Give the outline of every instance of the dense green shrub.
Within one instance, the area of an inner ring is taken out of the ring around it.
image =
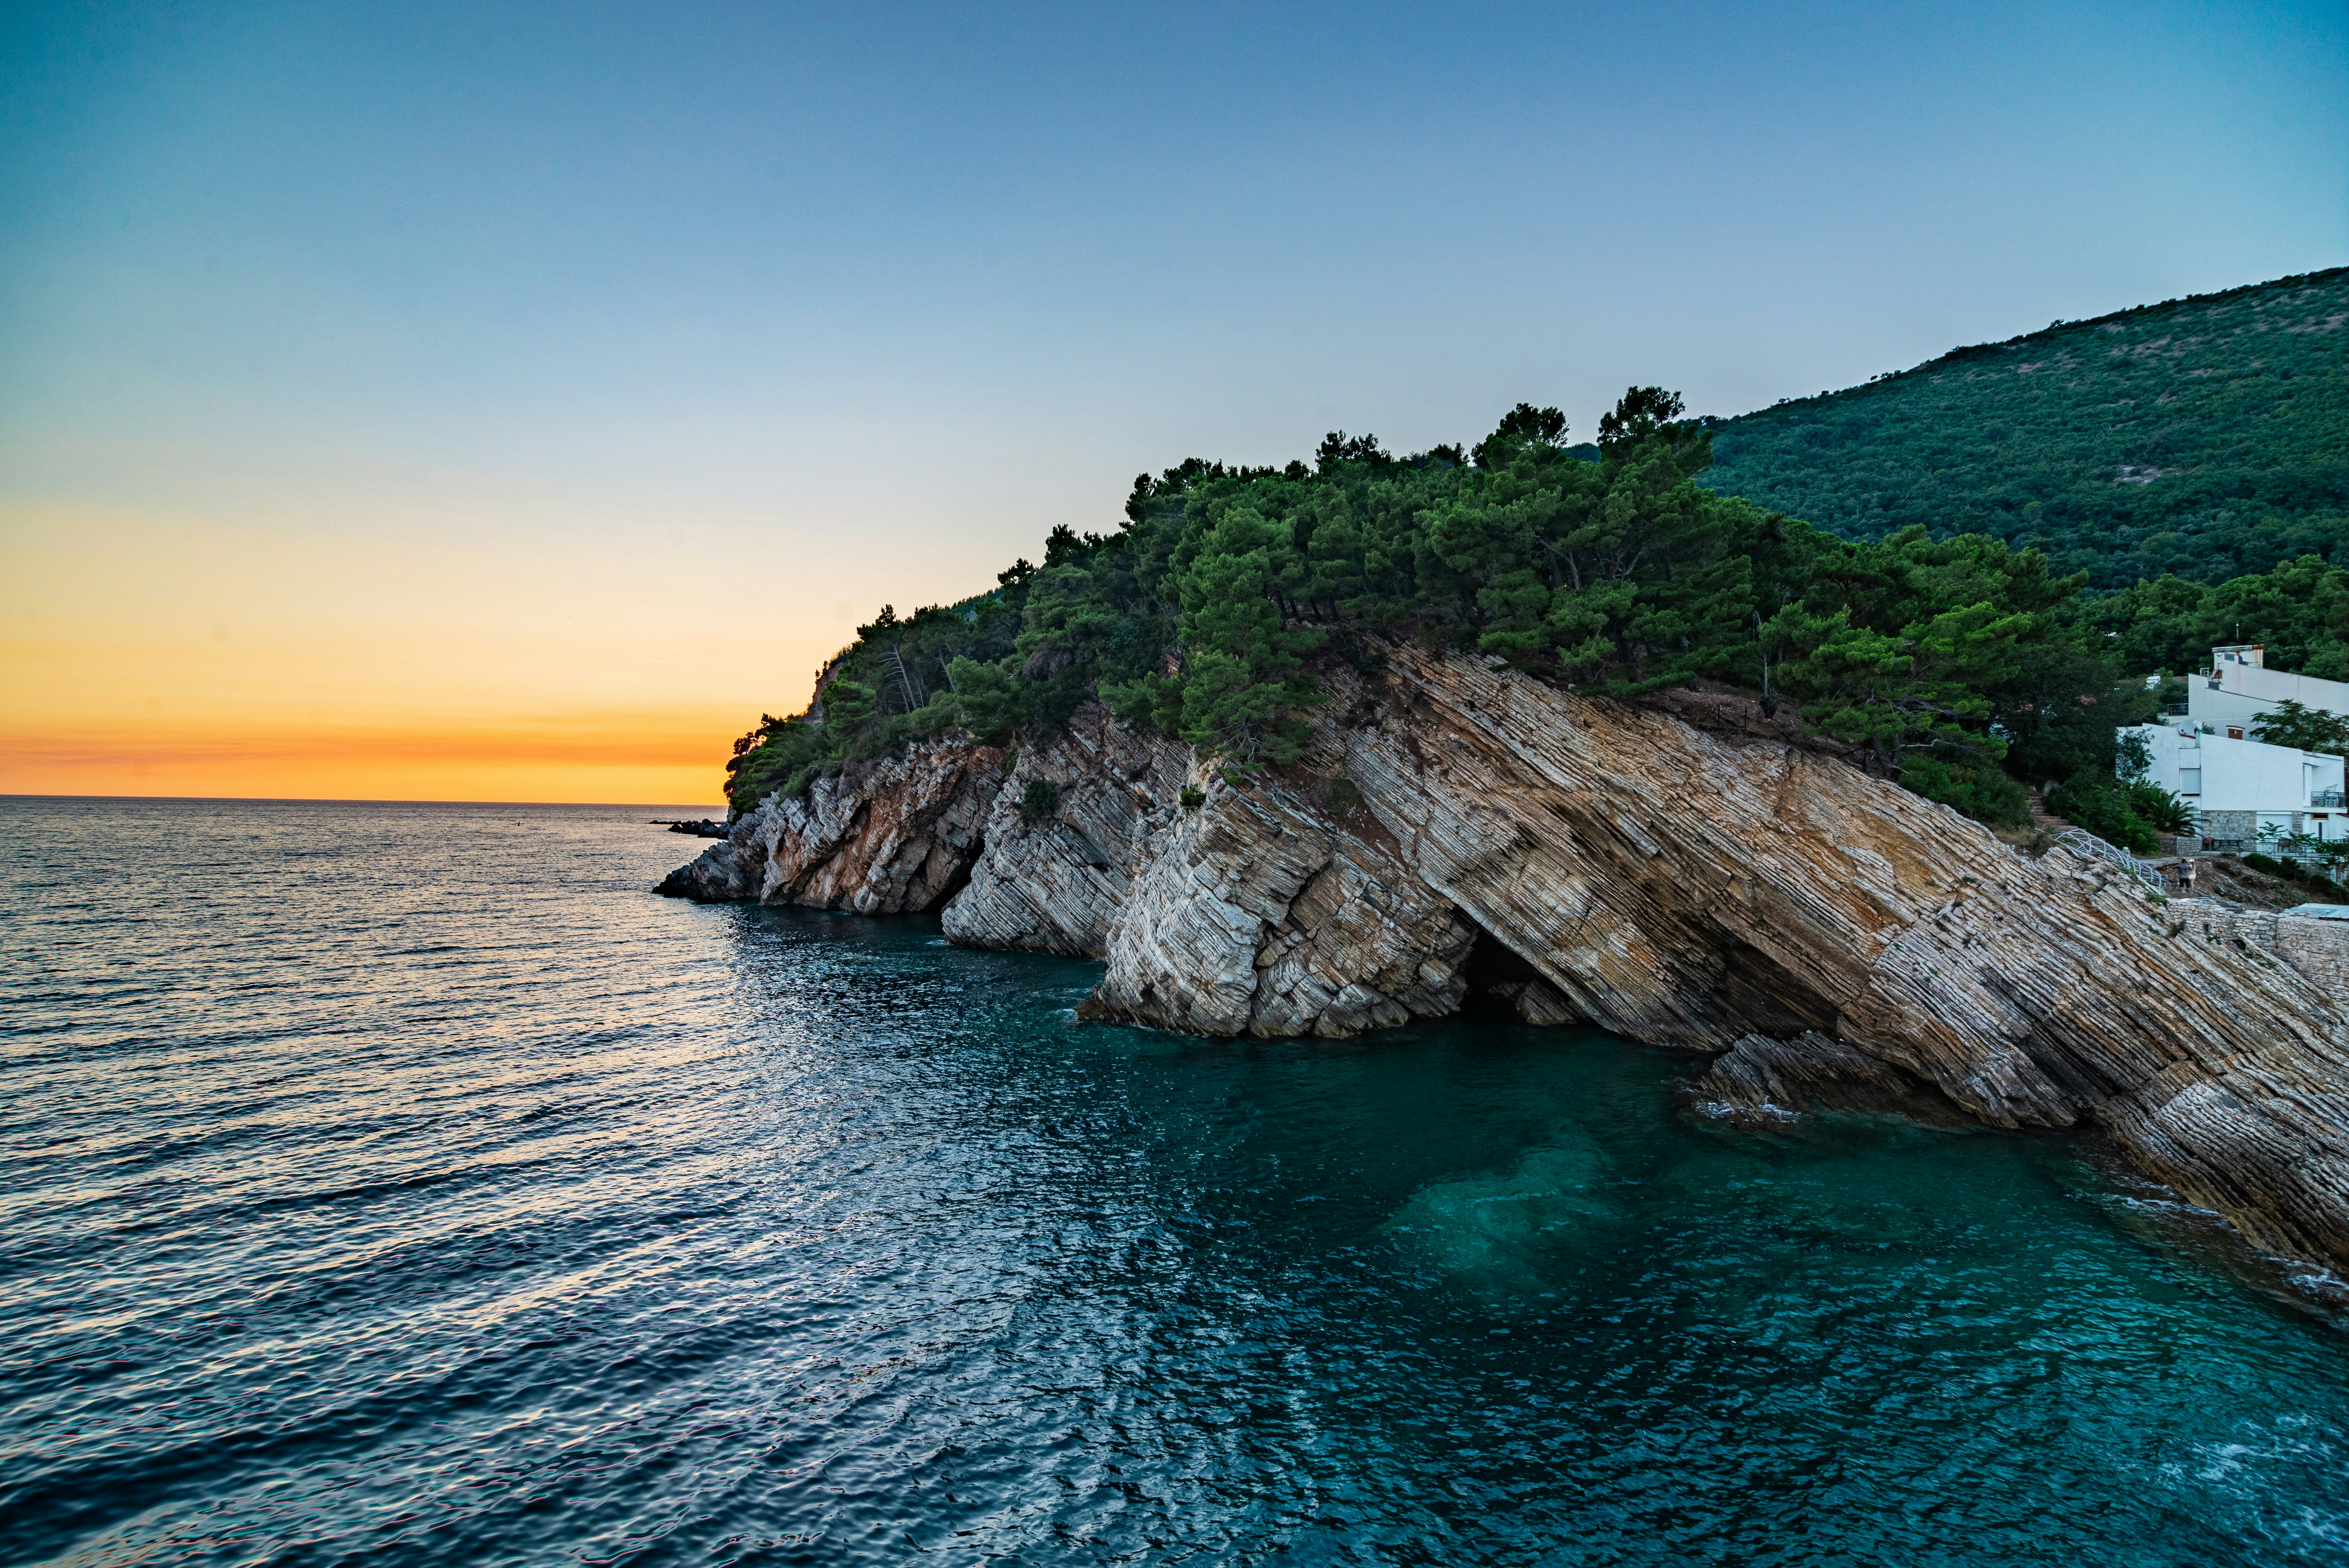
[[[2031,821],[2028,791],[1995,765],[1982,760],[1968,761],[1929,752],[1908,761],[1900,781],[1917,793],[1992,826],[2024,827]]]
[[[2074,780],[2049,792],[2046,800],[2047,810],[2113,843],[2139,853],[2151,853],[2158,848],[2157,835],[2193,833],[2197,818],[2193,809],[2177,796],[2144,779],[2126,781]]]
[[[2239,857],[2242,863],[2265,874],[2302,885],[2319,897],[2329,902],[2349,902],[2349,888],[2318,872],[2304,868],[2292,861],[2282,860],[2260,852],[2250,852]]]
[[[2312,554],[2285,562],[2262,574],[2235,578],[2209,587],[2169,575],[2083,603],[2080,613],[2083,627],[2103,637],[2128,669],[2140,672],[2174,674],[2207,668],[2213,645],[2247,642],[2264,644],[2269,665],[2330,679],[2349,679],[2349,572]],[[2171,699],[2182,704],[2186,694],[2181,684]]]
[[[2285,699],[2252,721],[2250,731],[2253,738],[2271,744],[2296,748],[2304,751],[2349,756],[2349,719],[2321,709],[2310,709],[2296,700]]]

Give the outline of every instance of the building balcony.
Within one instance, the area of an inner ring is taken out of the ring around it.
[[[2333,789],[2312,791],[2309,805],[2313,808],[2340,808],[2349,803],[2344,798],[2344,790]]]

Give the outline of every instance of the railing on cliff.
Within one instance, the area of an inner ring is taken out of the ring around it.
[[[2159,871],[2126,850],[2077,827],[2070,827],[2055,835],[2055,841],[2062,843],[2082,856],[2104,861],[2125,872],[2154,892],[2167,894],[2168,887]]]

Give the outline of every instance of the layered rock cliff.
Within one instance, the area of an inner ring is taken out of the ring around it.
[[[873,914],[930,911],[962,886],[985,844],[980,827],[1003,782],[1005,753],[994,748],[931,740],[893,758],[859,764],[817,782],[803,798],[771,799],[737,821],[727,840],[663,881],[657,892],[708,903],[748,899]]]
[[[1669,715],[1581,698],[1474,658],[1394,648],[1375,675],[1337,674],[1298,767],[1236,787],[1166,740],[1127,733],[1097,709],[1005,770],[1002,753],[938,742],[762,808],[664,891],[885,912],[938,907],[958,943],[1102,956],[1107,969],[1086,1013],[1211,1034],[1340,1035],[1454,1011],[1478,988],[1535,1022],[1585,1020],[1644,1041],[1715,1054],[1695,1097],[1721,1109],[1790,1108],[1831,1087],[1930,1101],[1992,1126],[2101,1124],[2149,1171],[2230,1217],[2261,1246],[2349,1263],[2349,1025],[2324,966],[2341,962],[2333,933],[2248,940],[2223,911],[2156,901],[2122,871],[2060,848],[2033,861],[1950,810],[1780,739],[1707,734]],[[1033,810],[1037,779],[1051,784],[1050,810]]]
[[[983,824],[986,851],[976,863],[968,886],[944,910],[943,925],[949,939],[968,945],[1099,957],[1141,864],[1141,856],[1153,833],[1174,820],[1194,759],[1188,749],[1159,737],[1131,732],[1098,706],[1088,705],[1048,744],[1022,750],[998,791]],[[1052,804],[1038,813],[1028,810],[1031,787],[1040,781],[1048,788]]]

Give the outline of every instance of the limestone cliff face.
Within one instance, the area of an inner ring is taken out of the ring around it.
[[[1216,780],[1202,809],[1159,830],[1108,939],[1108,975],[1083,1010],[1089,1016],[1125,1018],[1202,1033],[1340,1036],[1456,1011],[1466,987],[1462,969],[1477,934],[1449,903],[1413,876],[1374,821],[1356,807],[1352,822],[1284,789],[1230,789]]]
[[[803,802],[770,805],[771,820],[704,856],[701,882],[734,895],[880,911],[922,908],[969,874],[943,917],[955,941],[1105,957],[1089,1015],[1213,1034],[1340,1035],[1456,1010],[1475,984],[1536,1022],[1586,1020],[1640,1040],[1717,1054],[1695,1098],[1728,1110],[1791,1106],[1829,1086],[1919,1099],[1993,1126],[2101,1124],[2154,1173],[2230,1216],[2261,1246],[2349,1263],[2349,1028],[2332,974],[2349,934],[2251,931],[2227,911],[2154,902],[2126,874],[2059,848],[2033,861],[1949,810],[1777,738],[1721,738],[1664,715],[1579,697],[1472,658],[1396,648],[1375,676],[1338,676],[1299,767],[1235,788],[1171,743],[1127,734],[1096,710],[1004,776],[999,754],[936,744]],[[1053,808],[1032,820],[1021,810],[1030,778],[1056,785]],[[1185,783],[1205,794],[1194,811],[1178,802]]]
[[[706,903],[740,901],[753,896],[752,883],[743,862],[743,852],[763,812],[764,809],[747,814],[734,824],[727,840],[708,849],[695,861],[669,873],[654,890],[659,894]]]
[[[2190,914],[2157,904],[2125,873],[2060,850],[2029,861],[1976,825],[1884,782],[1784,746],[1736,747],[1664,717],[1583,700],[1469,659],[1429,659],[1402,649],[1330,743],[1419,877],[1523,958],[1591,1021],[1647,1041],[1720,1051],[1749,1037],[1847,1049],[1934,1089],[1954,1107],[1991,1125],[2102,1123],[2156,1173],[2231,1216],[2259,1243],[2303,1255],[2349,1259],[2349,1030],[2340,1001],[2303,967],[2244,944],[2194,938]]]
[[[897,757],[855,766],[813,783],[803,799],[771,799],[737,822],[728,840],[661,882],[657,892],[708,902],[744,899],[876,914],[926,912],[959,889],[984,846],[979,827],[1003,782],[1005,755],[1000,749],[942,741],[921,742]]]
[[[1174,820],[1195,760],[1188,748],[1121,727],[1099,705],[1088,705],[1074,715],[1065,732],[1042,746],[1023,749],[984,818],[985,851],[974,867],[969,884],[945,910],[943,923],[948,939],[969,945],[1100,957],[1153,833]],[[1039,780],[1050,788],[1051,806],[1032,817],[1026,808],[1030,788]]]

